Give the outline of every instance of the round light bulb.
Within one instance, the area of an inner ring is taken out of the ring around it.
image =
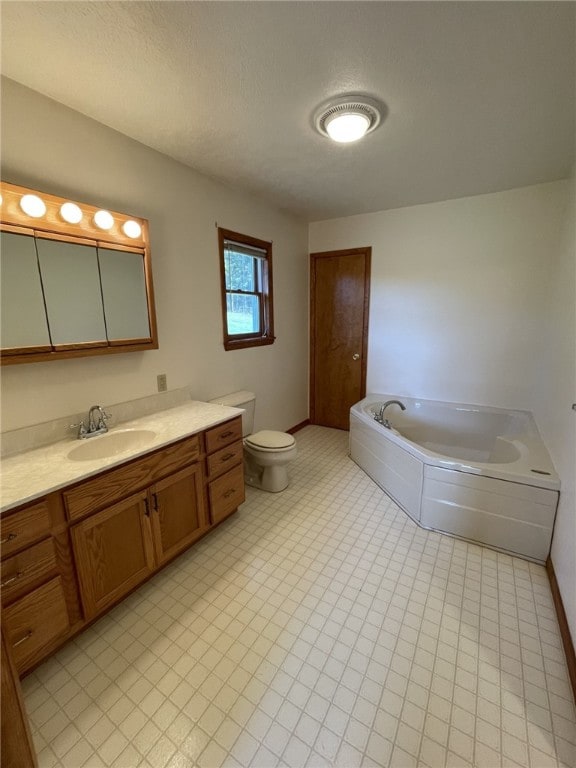
[[[123,224],[122,228],[125,235],[130,238],[135,239],[141,236],[141,227],[139,223],[133,220],[128,220]]]
[[[30,194],[25,194],[20,201],[20,206],[24,213],[31,217],[36,218],[42,217],[46,212],[46,205],[40,197]]]
[[[3,199],[2,195],[0,193],[0,205],[2,205]]]
[[[94,222],[99,229],[106,230],[110,230],[114,224],[114,219],[112,215],[108,211],[104,210],[98,210],[94,216]]]
[[[371,126],[369,120],[365,115],[357,113],[346,113],[335,116],[326,122],[326,131],[333,140],[340,143],[346,143],[355,141],[363,137]]]
[[[71,224],[78,224],[82,219],[83,215],[81,210],[79,206],[71,202],[67,202],[61,205],[60,211],[61,217],[67,222]]]

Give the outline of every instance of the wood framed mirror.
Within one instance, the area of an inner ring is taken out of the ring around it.
[[[126,215],[19,186],[3,182],[0,186],[0,270],[1,274],[0,319],[0,363],[4,365],[86,356],[156,349],[158,345],[147,220]]]

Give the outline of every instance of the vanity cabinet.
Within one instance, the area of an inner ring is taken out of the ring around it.
[[[188,547],[208,529],[203,492],[200,436],[193,436],[91,480],[63,493],[68,514],[74,522],[78,516],[85,518],[71,527],[72,544],[77,568],[82,602],[86,618],[90,619],[112,605],[146,579],[158,568]],[[138,487],[138,492],[126,495]]]
[[[201,466],[197,464],[172,475],[157,483],[150,490],[149,507],[156,562],[158,566],[168,561],[195,542],[206,530],[208,526],[203,493],[203,480]]]
[[[2,616],[5,636],[20,675],[40,662],[70,637],[111,607],[236,510],[244,500],[243,448],[241,417],[236,417],[215,427],[185,438],[70,486],[0,517],[2,548],[1,554]]]
[[[223,520],[231,515],[244,500],[242,428],[240,416],[127,462],[13,510],[6,511],[0,516],[2,608],[2,760],[12,764],[12,754],[19,755],[13,765],[34,765],[33,749],[20,696],[17,677],[26,673]]]
[[[5,609],[3,613],[3,617],[16,666],[20,670],[28,667],[42,651],[58,638],[65,635],[70,628],[70,623],[61,579],[59,575],[45,584],[35,589]]]
[[[68,533],[60,498],[55,494],[0,518],[1,540],[2,544],[0,569],[1,579],[2,619],[6,640],[18,671],[23,673],[56,647],[82,622],[75,577],[68,542]]]
[[[149,487],[155,482],[199,460],[201,456],[201,436],[194,435],[143,456],[64,490],[62,494],[67,515],[72,524],[89,515],[127,497],[132,493]]]
[[[56,552],[53,540],[50,538],[28,548],[17,554],[2,561],[1,566],[1,572],[2,602],[8,602],[26,592],[44,577],[48,577],[57,572],[57,565]]]
[[[243,466],[239,465],[214,481],[209,484],[210,517],[213,525],[217,524],[233,513],[236,509],[245,499],[245,492]]]
[[[118,600],[145,580],[154,570],[154,558],[147,517],[147,492],[142,492],[94,514],[72,527],[71,533],[82,602],[86,619],[90,619]]]
[[[245,500],[245,492],[243,464],[242,422],[240,416],[233,420],[220,425],[206,432],[206,439],[208,490],[210,521],[212,525],[216,525],[234,512],[237,507]]]

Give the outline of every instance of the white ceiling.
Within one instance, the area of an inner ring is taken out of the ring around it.
[[[3,74],[215,178],[264,196],[269,201],[311,221],[484,193],[567,177],[574,159],[575,119],[575,2],[152,2],[1,2]],[[345,92],[360,92],[384,100],[389,112],[383,125],[357,145],[335,145],[314,132],[311,117],[320,102]]]

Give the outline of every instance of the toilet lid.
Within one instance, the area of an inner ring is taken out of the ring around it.
[[[245,438],[245,442],[258,448],[271,449],[283,449],[291,447],[295,444],[295,440],[293,436],[287,433],[277,431],[263,430]]]

